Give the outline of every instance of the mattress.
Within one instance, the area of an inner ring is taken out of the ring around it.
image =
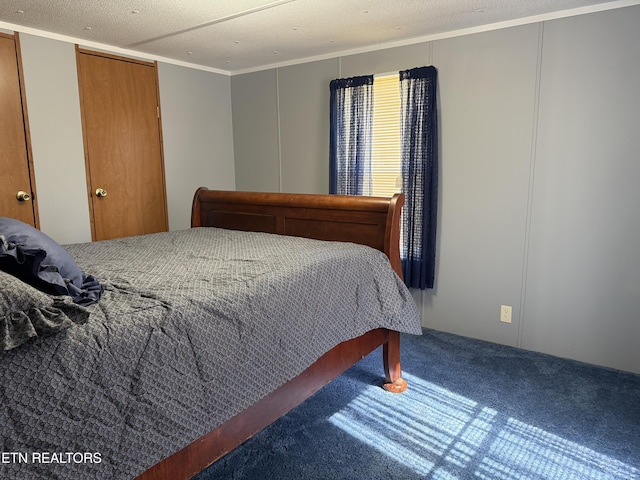
[[[419,315],[411,295],[381,252],[361,245],[210,228],[195,229],[65,246],[82,270],[98,279],[105,290],[99,303],[83,307],[89,313],[87,321],[0,354],[0,478],[129,479],[215,428],[303,371],[322,355],[339,343],[381,326],[411,334],[421,334]]]

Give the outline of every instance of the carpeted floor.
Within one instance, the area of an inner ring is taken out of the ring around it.
[[[425,329],[424,336],[402,336],[402,368],[410,389],[398,396],[380,389],[382,370],[380,351],[374,352],[300,406],[196,477],[197,480],[256,479],[298,480],[317,479],[384,480],[393,479],[525,479],[640,480],[640,376]]]

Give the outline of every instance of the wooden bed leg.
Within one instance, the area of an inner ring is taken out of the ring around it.
[[[405,391],[407,387],[407,382],[401,377],[400,356],[400,333],[397,331],[389,330],[388,339],[383,346],[383,359],[385,375],[385,381],[383,384],[383,388],[388,391],[394,393],[401,393]]]

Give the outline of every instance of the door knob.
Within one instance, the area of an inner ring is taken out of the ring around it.
[[[107,191],[101,188],[97,188],[99,189],[96,189],[95,193],[97,197],[106,197],[107,195]]]
[[[17,200],[21,202],[29,201],[31,198],[30,194],[24,191],[18,191],[16,195]]]

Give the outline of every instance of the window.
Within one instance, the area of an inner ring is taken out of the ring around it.
[[[388,197],[402,191],[401,162],[401,139],[400,94],[399,75],[397,74],[375,76],[373,84],[373,110],[371,159],[372,195]]]
[[[329,192],[335,194],[388,196],[398,192],[404,193],[405,201],[401,218],[401,257],[405,283],[410,287],[424,289],[434,286],[438,185],[437,121],[437,70],[431,66],[400,71],[398,76],[392,75],[376,77],[372,75],[332,80],[330,84],[330,113]]]

